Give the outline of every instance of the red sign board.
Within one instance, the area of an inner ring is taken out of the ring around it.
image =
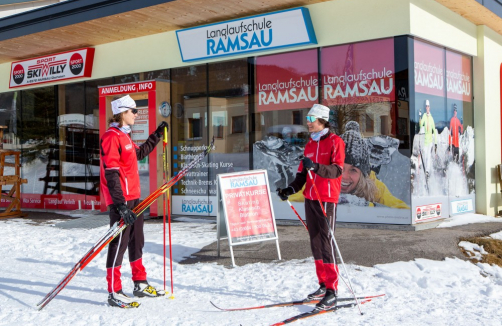
[[[156,81],[146,81],[144,82],[132,83],[115,85],[99,87],[99,96],[105,96],[123,94],[135,93],[140,92],[144,92],[156,90]]]
[[[425,205],[416,207],[416,217],[415,222],[419,222],[432,219],[441,218],[441,204],[437,204]]]
[[[229,233],[229,238],[233,244],[260,240],[272,239],[276,239],[275,223],[272,209],[270,203],[270,196],[265,171],[249,171],[249,173],[236,173],[219,175],[219,185],[225,213],[227,221],[227,226]]]
[[[394,42],[393,38],[379,40],[321,48],[321,63],[323,98],[323,104],[328,106],[363,103],[383,102],[395,100]]]
[[[13,88],[58,81],[77,78],[91,77],[94,55],[94,48],[84,48],[81,49],[25,60],[13,62],[11,68],[9,88]]]

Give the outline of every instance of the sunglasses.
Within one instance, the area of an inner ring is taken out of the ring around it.
[[[312,123],[317,120],[317,118],[313,116],[306,116],[306,120],[311,123]]]
[[[138,113],[138,109],[134,108],[132,108],[124,106],[120,106],[119,108],[125,108],[130,109],[133,114],[137,114]]]

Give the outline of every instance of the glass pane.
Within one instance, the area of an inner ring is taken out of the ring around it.
[[[151,71],[140,74],[140,80],[143,81],[157,79],[169,80],[170,78],[170,70],[168,69],[162,69],[164,70],[159,70]]]
[[[415,39],[414,44],[414,82],[415,92],[414,109],[410,113],[415,126],[411,161],[412,165],[412,186],[413,204],[416,208],[416,214],[413,214],[415,222],[427,221],[441,216],[439,212],[445,216],[448,215],[447,201],[448,195],[448,180],[446,176],[447,153],[449,133],[445,128],[447,123],[445,72],[445,49]]]
[[[59,168],[59,180],[51,180],[53,185],[59,188],[59,193],[62,194],[59,207],[63,209],[77,209],[82,207],[86,192],[86,167],[85,144],[85,105],[84,83],[59,85],[58,87],[59,107],[58,123],[59,133],[59,144],[50,150],[47,172],[53,169],[57,164]]]
[[[0,149],[17,151],[21,150],[19,142],[18,131],[19,118],[18,116],[20,105],[20,92],[0,93],[0,126],[3,137],[0,138]],[[2,168],[4,176],[16,175],[16,170],[14,166],[4,166]],[[0,185],[1,192],[5,195],[12,189],[12,185]],[[12,202],[1,198],[0,207],[6,207]],[[6,163],[15,163],[15,156],[6,156]]]
[[[138,73],[134,74],[132,74],[117,76],[114,77],[114,84],[120,84],[136,82],[140,81],[140,74]]]
[[[224,173],[249,170],[249,121],[247,117],[249,111],[248,94],[249,87],[248,82],[248,64],[246,59],[243,59],[234,61],[210,64],[208,68],[209,86],[209,103],[211,127],[210,129],[210,137],[215,136],[215,140],[216,150],[211,154],[211,162],[216,163],[215,167],[211,171],[210,175],[212,193],[216,194],[216,173]]]
[[[264,169],[268,171],[270,189],[283,188],[293,181],[300,162],[304,147],[309,137],[305,118],[312,105],[318,102],[318,72],[317,49],[266,56],[256,58],[256,100],[256,112],[254,116],[255,136],[256,141],[253,146],[253,169]],[[277,196],[272,196],[272,200],[277,200]]]
[[[472,96],[472,84],[471,57],[463,55],[450,51],[446,51],[446,78],[447,100],[445,114],[446,125],[443,131],[448,137],[448,142],[444,157],[445,161],[446,174],[448,181],[448,192],[451,210],[450,215],[470,212],[474,212],[475,175],[474,136],[474,114]]]
[[[48,171],[47,165],[51,149],[58,144],[57,129],[57,117],[55,88],[51,86],[42,88],[27,90],[21,92],[22,107],[21,114],[21,134],[20,141],[21,145],[22,177],[28,179],[28,183],[22,185],[22,193],[28,198],[27,202],[23,201],[22,207],[29,208],[38,208],[57,209],[57,201],[55,195],[45,200],[46,195],[53,195],[58,193],[60,189],[58,184],[59,176],[59,167],[55,166],[53,171]]]
[[[174,176],[199,153],[205,149],[209,142],[208,122],[207,118],[208,110],[207,87],[207,65],[180,68],[171,70],[171,85],[173,109],[171,129],[172,133],[172,171]],[[201,164],[192,170],[173,187],[172,194],[173,203],[172,208],[173,214],[196,215],[208,216],[216,213],[212,210],[216,203],[208,203],[210,171],[208,157]]]
[[[99,99],[98,86],[113,85],[113,78],[104,78],[106,79],[94,80],[85,82],[85,146],[86,168],[86,196],[85,205],[81,208],[90,209],[100,209],[99,187],[100,185],[100,166],[99,143]]]

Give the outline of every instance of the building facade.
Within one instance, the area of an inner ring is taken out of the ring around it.
[[[251,2],[246,8],[239,3],[215,2],[213,12],[203,6],[197,9],[182,1],[108,2],[90,1],[84,11],[81,1],[67,1],[0,20],[0,59],[4,80],[0,82],[0,124],[9,127],[4,133],[4,147],[22,151],[22,177],[29,180],[22,188],[22,207],[36,209],[104,209],[99,193],[99,135],[105,131],[112,97],[128,93],[136,99],[140,112],[132,137],[139,144],[162,119],[170,123],[168,163],[173,176],[214,138],[216,147],[206,161],[177,183],[171,191],[173,215],[217,216],[217,174],[266,168],[271,192],[288,184],[293,179],[308,136],[305,117],[312,104],[320,103],[330,107],[333,132],[349,137],[346,153],[362,165],[345,167],[338,221],[401,224],[420,223],[467,212],[497,214],[501,200],[496,166],[501,163],[501,104],[502,22],[494,3],[434,1],[360,0],[271,2],[267,9]],[[144,196],[162,183],[162,149],[160,145],[154,158],[139,163]],[[273,196],[276,219],[295,219],[283,202]],[[51,28],[31,26],[27,21],[52,16]],[[302,206],[301,195],[291,197],[294,206]]]

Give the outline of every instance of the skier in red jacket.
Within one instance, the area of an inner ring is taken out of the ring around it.
[[[335,232],[336,210],[341,188],[341,178],[345,157],[345,145],[342,139],[329,131],[329,108],[319,104],[314,104],[307,116],[307,124],[311,137],[305,147],[304,156],[299,166],[295,179],[287,188],[277,189],[279,197],[283,200],[305,187],[303,194],[305,198],[305,211],[312,252],[314,257],[317,277],[320,286],[318,290],[308,295],[307,299],[321,299],[315,308],[319,310],[325,310],[336,306],[337,299],[338,269],[336,262],[335,250],[326,221],[311,180],[308,175],[308,169],[311,172],[329,221],[329,227]]]
[[[458,105],[454,104],[454,109],[453,116],[450,121],[450,136],[449,141],[451,146],[453,158],[454,162],[458,162],[459,154],[459,137],[463,132],[463,126],[457,116],[457,106]]]
[[[101,188],[104,195],[105,202],[109,209],[110,226],[122,218],[127,226],[125,230],[110,243],[108,248],[107,261],[108,303],[112,306],[124,308],[136,307],[140,305],[125,294],[122,289],[120,269],[125,251],[128,249],[134,287],[133,294],[138,297],[155,297],[164,295],[164,291],[158,291],[152,286],[148,284],[146,270],[142,263],[142,253],[144,244],[143,215],[136,216],[132,209],[139,204],[140,192],[140,181],[137,161],[142,159],[151,153],[160,140],[167,125],[166,121],[161,122],[158,127],[140,147],[132,141],[130,134],[138,112],[135,102],[128,94],[111,102],[113,116],[110,120],[110,127],[103,135],[100,142],[101,162],[100,174]]]

